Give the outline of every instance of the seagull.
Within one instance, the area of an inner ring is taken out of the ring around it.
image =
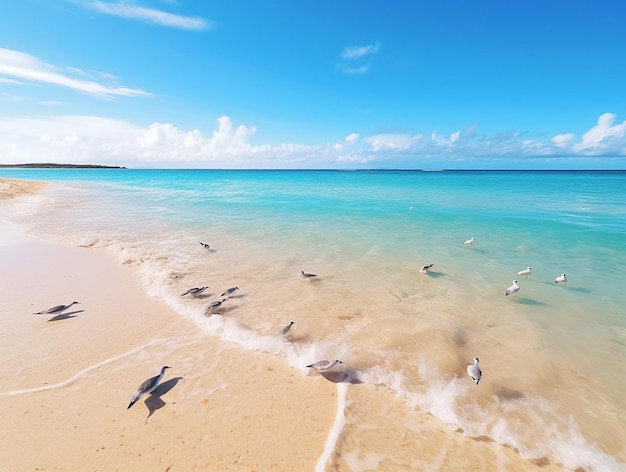
[[[62,312],[66,310],[75,304],[80,304],[80,302],[74,301],[67,305],[58,305],[49,309],[38,312],[32,313],[35,314],[57,314]]]
[[[150,378],[146,380],[139,386],[137,390],[133,395],[129,404],[127,408],[128,409],[143,396],[150,393],[155,390],[157,386],[162,378],[164,374],[166,369],[171,368],[168,366],[163,366],[161,370],[159,375]]]
[[[430,263],[432,264],[425,265],[420,268],[420,272],[423,273],[428,273],[428,271],[432,268],[434,264]]]
[[[467,370],[468,374],[473,381],[478,385],[482,375],[482,373],[479,367],[479,360],[476,356],[475,358],[474,356],[473,363],[467,366]]]
[[[208,288],[208,286],[204,286],[202,287],[198,287],[192,288],[188,290],[180,296],[184,296],[190,294],[194,296],[194,297],[199,295],[203,292]]]
[[[286,336],[286,335],[290,330],[292,326],[292,325],[296,322],[292,321],[282,329],[279,334],[282,336]]]
[[[506,289],[505,294],[506,296],[514,294],[518,292],[520,288],[520,287],[517,280],[513,280],[512,283],[512,285]]]
[[[215,301],[209,304],[205,311],[205,316],[211,314],[215,309],[219,308],[226,299],[227,298],[222,298],[221,300]]]
[[[209,244],[203,242],[199,242],[200,245],[204,247],[204,248],[208,250],[209,248]]]
[[[528,268],[522,270],[518,272],[517,273],[518,276],[525,276],[525,277],[531,274],[532,270],[532,268],[530,267],[526,267]]]
[[[557,284],[561,283],[566,284],[567,282],[567,278],[565,273],[564,273],[555,278],[555,284]]]
[[[306,367],[315,369],[319,372],[324,372],[329,370],[339,363],[344,363],[341,361],[336,359],[334,360],[322,360],[306,366]]]
[[[318,275],[316,274],[309,273],[302,271],[301,271],[302,276],[306,278],[315,277]]]
[[[475,239],[473,238],[475,237],[471,237],[471,238],[465,241],[464,244],[466,246],[471,246],[473,243]]]
[[[415,205],[411,205],[409,208],[409,210],[414,210],[415,209]]]
[[[220,294],[221,297],[228,297],[234,293],[238,288],[236,285],[235,287],[231,287],[229,288],[225,291]]]

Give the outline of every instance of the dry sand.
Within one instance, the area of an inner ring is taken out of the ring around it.
[[[187,471],[440,470],[448,471],[489,470],[561,470],[554,465],[528,463],[511,450],[488,441],[466,438],[428,415],[407,408],[403,401],[386,389],[368,385],[333,384],[320,375],[303,376],[278,357],[242,349],[202,333],[192,322],[181,318],[160,300],[147,295],[132,268],[118,265],[107,253],[95,249],[66,247],[35,240],[5,221],[10,201],[0,205],[0,291],[2,298],[0,313],[0,415],[2,422],[0,441],[0,469],[8,471]],[[315,469],[335,420],[338,398],[346,395],[345,426],[323,468]],[[158,390],[126,409],[131,396],[141,381],[158,373],[162,365],[170,365]],[[34,192],[43,184],[17,183],[0,178],[0,195]],[[80,302],[61,316],[31,314],[37,311],[76,300]],[[404,418],[406,429],[394,429],[393,418]]]
[[[10,199],[22,195],[36,193],[46,186],[45,182],[33,181],[29,181],[16,179],[0,178],[0,201]]]

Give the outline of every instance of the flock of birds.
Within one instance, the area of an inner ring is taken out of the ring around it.
[[[479,365],[479,358],[474,356],[473,363],[467,366],[467,372],[471,379],[478,385],[482,375]],[[505,295],[507,296],[516,294],[520,289],[520,286],[517,280],[513,280],[511,285],[505,291]],[[566,274],[563,273],[554,279],[554,284],[566,284],[568,280]],[[528,277],[532,272],[532,268],[529,266],[517,272],[517,275],[523,277]],[[434,264],[423,265],[420,269],[421,273],[427,274],[434,265]],[[472,246],[475,241],[474,237],[471,238],[464,241],[464,246],[468,247]]]
[[[131,408],[139,399],[155,390],[163,377],[166,369],[171,368],[168,366],[163,366],[159,374],[148,379],[141,383],[133,395],[127,409]],[[240,288],[238,286],[234,286],[227,289],[220,294],[220,299],[211,302],[206,308],[204,313],[206,317],[212,314]],[[335,366],[343,362],[339,360],[323,360],[306,366],[306,367],[314,369],[320,372],[326,372],[330,370]],[[196,298],[205,292],[208,286],[192,287],[180,295],[185,296],[190,295]],[[278,333],[281,337],[285,337],[296,322],[292,321],[284,327]],[[317,274],[306,272],[302,270],[301,273],[302,277],[309,278],[317,277]],[[210,245],[203,242],[199,242],[202,247],[209,250]],[[55,309],[61,308],[66,309],[71,305],[55,307]]]
[[[163,366],[159,374],[143,381],[132,396],[127,409],[131,408],[139,399],[155,390],[169,366]],[[220,299],[210,303],[205,310],[205,316],[211,315],[238,290],[239,286],[234,286],[227,289],[220,294]],[[305,366],[321,373],[330,371],[343,362],[337,358],[333,360],[322,360]],[[474,356],[472,364],[468,365],[466,369],[470,378],[478,385],[483,373],[479,366],[479,358]],[[32,314],[60,314],[79,302],[74,301],[66,305],[58,305]],[[204,293],[208,286],[188,288],[181,296],[191,295],[197,297]],[[505,291],[506,296],[516,294],[520,289],[518,281],[513,279],[512,284]],[[285,337],[296,322],[292,321],[280,330],[279,335]],[[555,277],[554,284],[567,284],[567,277],[565,273]],[[517,272],[517,276],[528,277],[532,272],[532,268],[529,266]],[[420,269],[420,273],[428,273],[434,264],[423,265]],[[305,278],[317,277],[318,275],[301,270],[301,275]],[[472,237],[464,242],[464,246],[472,246],[476,238]],[[202,247],[209,250],[209,243],[199,242]]]

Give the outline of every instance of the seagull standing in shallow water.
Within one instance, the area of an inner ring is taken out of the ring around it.
[[[195,297],[199,295],[203,292],[209,287],[207,286],[203,286],[205,287],[198,287],[192,288],[188,290],[180,296],[184,296],[190,294],[194,296]]]
[[[567,282],[567,278],[565,273],[564,273],[555,278],[555,284],[557,284],[561,283],[566,284]]]
[[[475,239],[473,238],[475,237],[471,237],[471,238],[465,241],[464,244],[466,246],[471,246],[473,243]]]
[[[432,264],[428,264],[421,267],[420,270],[421,273],[428,273],[431,268],[432,268],[434,264],[430,263]]]
[[[220,294],[221,297],[230,297],[235,291],[239,289],[236,285],[235,287],[231,287],[229,288],[225,291]]]
[[[58,305],[49,309],[38,312],[32,313],[35,314],[55,314],[60,313],[66,310],[75,304],[80,304],[80,302],[74,301],[67,305]]]
[[[522,276],[526,277],[531,274],[532,270],[532,268],[530,267],[526,267],[528,268],[522,270],[517,273],[518,276]]]
[[[215,309],[219,308],[226,299],[227,298],[222,298],[221,300],[215,301],[208,305],[208,306],[205,311],[205,316],[211,314]]]
[[[322,360],[306,366],[306,367],[315,369],[319,372],[323,372],[327,371],[331,369],[336,365],[343,362],[339,360],[335,359],[336,360]]]
[[[127,408],[128,409],[143,396],[150,393],[155,390],[158,385],[164,374],[166,369],[171,368],[168,366],[163,366],[159,375],[150,378],[146,380],[139,386],[137,390],[133,395],[129,404]]]
[[[210,248],[209,244],[203,242],[199,242],[200,245],[206,249],[209,250],[209,246]]]
[[[482,373],[479,367],[479,360],[476,356],[473,360],[473,363],[467,366],[467,370],[468,374],[473,381],[478,385],[482,375]]]
[[[512,283],[512,285],[506,289],[505,294],[507,296],[517,293],[519,291],[520,287],[517,280],[513,280]]]

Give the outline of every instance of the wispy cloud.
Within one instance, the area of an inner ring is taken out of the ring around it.
[[[7,93],[3,92],[0,92],[0,102],[5,101],[16,102],[20,101],[19,97],[12,94]]]
[[[23,82],[22,82],[15,80],[2,77],[0,77],[0,83],[10,84],[14,84],[23,85]]]
[[[100,13],[115,16],[122,18],[142,21],[168,27],[189,30],[203,30],[213,28],[215,23],[201,18],[178,15],[161,10],[143,7],[124,1],[113,2],[89,1],[84,5],[89,8]]]
[[[91,95],[99,97],[124,96],[130,97],[135,96],[149,96],[153,94],[140,90],[121,86],[116,83],[108,82],[99,74],[100,81],[89,80],[90,74],[76,68],[61,68],[48,64],[29,54],[13,50],[0,48],[0,80],[11,81],[16,84],[16,78],[23,83],[44,83],[68,88]]]
[[[343,61],[340,65],[341,70],[345,73],[350,74],[362,74],[368,71],[376,54],[380,49],[380,43],[375,43],[363,46],[359,45],[344,48],[340,55]]]
[[[380,47],[378,43],[364,46],[354,46],[345,48],[342,52],[341,56],[345,59],[356,59],[365,56],[374,54],[378,51]]]

